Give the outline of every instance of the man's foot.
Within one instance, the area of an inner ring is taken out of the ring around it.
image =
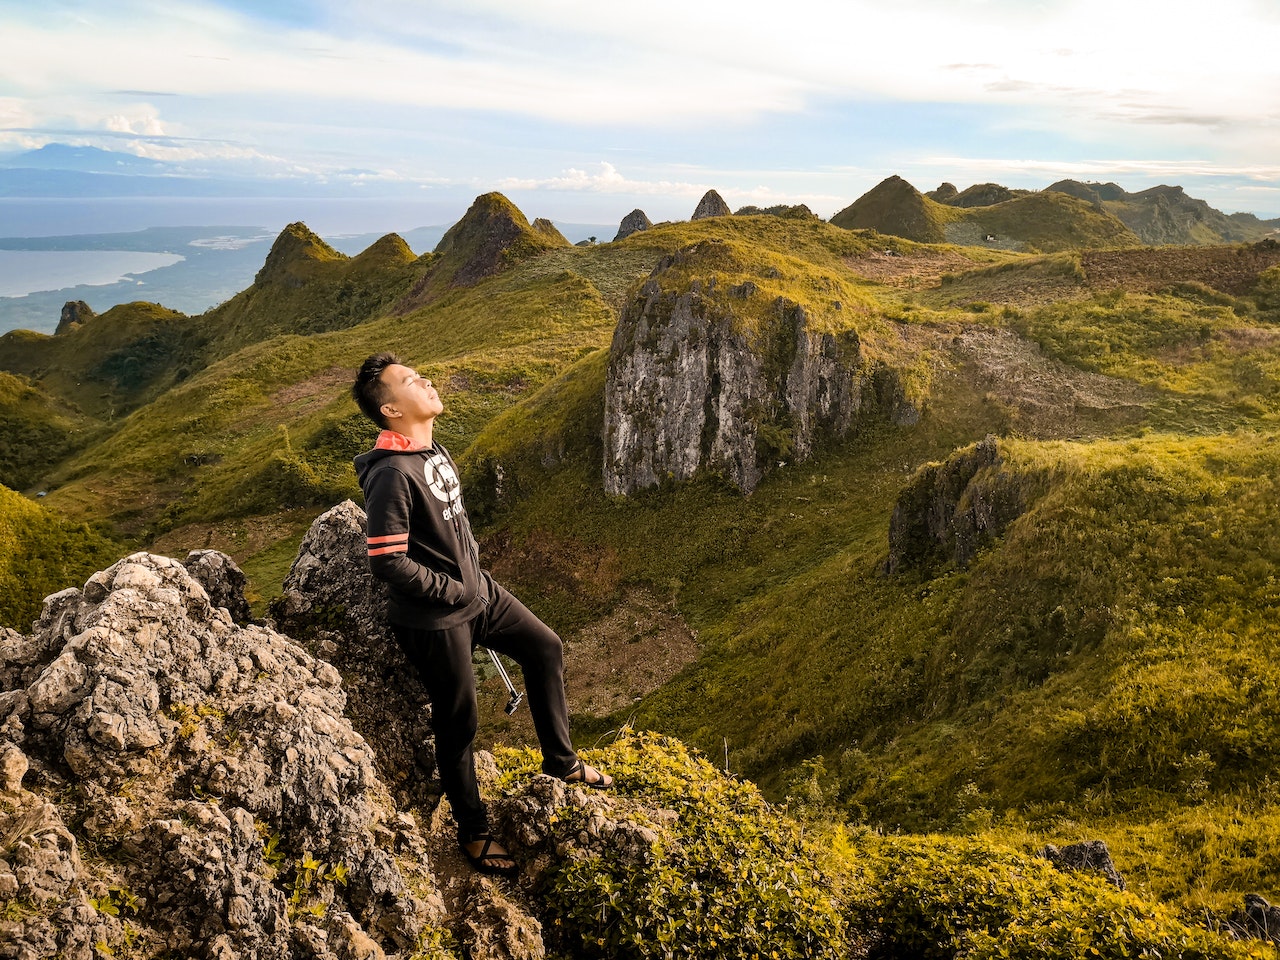
[[[492,834],[486,832],[478,835],[468,842],[459,841],[461,851],[475,870],[481,873],[502,876],[512,876],[518,872],[518,865]]]
[[[572,768],[564,775],[560,779],[567,783],[586,786],[596,789],[610,789],[615,782],[612,777],[595,769],[578,758]]]

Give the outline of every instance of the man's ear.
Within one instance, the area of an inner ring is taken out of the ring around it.
[[[394,405],[390,403],[386,403],[380,407],[380,411],[385,418],[390,419],[399,419],[403,414],[396,409]]]

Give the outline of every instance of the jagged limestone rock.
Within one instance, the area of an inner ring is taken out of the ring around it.
[[[728,205],[714,189],[707,191],[699,202],[691,218],[693,221],[706,218],[731,215],[732,212]]]
[[[82,324],[94,318],[96,314],[85,301],[66,301],[61,311],[60,320],[55,332],[55,336],[75,329]]]
[[[283,584],[283,597],[272,608],[280,627],[340,670],[348,696],[347,716],[374,748],[382,777],[394,790],[398,804],[433,808],[441,793],[434,771],[434,739],[430,724],[430,708],[426,691],[386,625],[386,586],[373,578],[368,569],[366,535],[367,523],[364,511],[348,499],[315,519]]]
[[[615,242],[635,233],[650,229],[654,225],[643,211],[637,208],[624,217],[614,238]]]
[[[693,246],[661,261],[633,300],[625,306],[612,342],[606,384],[604,428],[604,485],[610,494],[628,494],[670,479],[683,482],[703,470],[717,473],[745,492],[752,491],[767,472],[782,462],[806,458],[821,436],[844,437],[870,418],[912,422],[918,414],[906,399],[895,371],[864,362],[856,332],[811,334],[806,307],[777,297],[769,306],[769,318],[759,333],[745,330],[734,315],[759,290],[752,281],[717,290],[714,270],[709,281],[681,279],[704,258],[716,256],[712,244]]]
[[[394,851],[421,841],[411,819],[398,816],[374,767],[372,751],[343,715],[345,697],[337,670],[268,627],[236,625],[177,560],[137,553],[90,578],[83,588],[50,596],[30,638],[8,632],[0,640],[5,688],[0,695],[0,735],[12,744],[0,751],[11,786],[20,768],[14,749],[29,760],[15,815],[11,791],[3,794],[3,814],[19,817],[28,836],[13,894],[40,905],[6,934],[16,956],[86,956],[95,941],[119,946],[121,933],[88,898],[121,898],[114,906],[143,940],[192,957],[293,957],[295,941],[317,929],[331,945],[314,956],[338,957],[326,927],[338,913],[348,914],[384,953],[406,954],[440,910],[427,881],[412,889]],[[82,840],[110,853],[88,874],[76,855]],[[60,796],[71,816],[46,804],[36,795]],[[305,857],[324,865],[306,875]],[[13,888],[0,867],[0,892]]]

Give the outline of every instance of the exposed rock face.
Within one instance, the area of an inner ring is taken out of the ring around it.
[[[731,215],[731,210],[715,189],[706,192],[698,204],[691,218],[693,221],[706,218]]]
[[[887,571],[893,573],[916,568],[928,569],[951,560],[964,567],[982,545],[1001,535],[1010,523],[1025,511],[1027,496],[1024,480],[1000,469],[1001,458],[995,437],[990,437],[956,454],[944,463],[923,466],[901,492],[890,521]]]
[[[94,318],[96,314],[85,302],[81,301],[69,301],[65,303],[61,311],[60,320],[54,335],[65,333]]]
[[[284,583],[283,597],[272,608],[281,629],[307,645],[314,653],[337,666],[348,692],[347,715],[366,740],[374,746],[382,778],[393,788],[398,804],[433,807],[441,792],[434,774],[434,753],[427,693],[386,626],[386,586],[373,579],[368,570],[365,512],[348,499],[314,520]]]
[[[637,208],[623,218],[621,222],[617,233],[614,238],[615,242],[635,233],[650,229],[653,224],[643,211]]]
[[[1122,892],[1128,886],[1114,863],[1105,842],[1100,840],[1091,840],[1070,845],[1060,848],[1051,844],[1046,845],[1039,854],[1060,870],[1066,872],[1088,871],[1100,874],[1110,883]]]
[[[396,814],[375,771],[372,751],[343,716],[345,698],[337,671],[270,628],[237,626],[178,561],[137,553],[89,579],[83,590],[69,589],[49,598],[31,637],[4,630],[0,639],[0,764],[6,789],[0,801],[3,836],[19,837],[13,862],[0,863],[0,900],[34,904],[3,925],[4,956],[93,957],[93,943],[122,948],[125,919],[151,955],[162,948],[187,957],[329,957],[410,953],[440,908],[421,863],[400,863],[396,853],[425,845],[412,820]],[[97,852],[91,873],[76,852],[88,840]]]
[[[780,461],[805,458],[821,436],[844,437],[869,418],[913,422],[918,413],[905,399],[899,379],[891,369],[865,364],[856,332],[838,335],[810,333],[805,306],[778,298],[771,303],[759,330],[751,333],[739,323],[733,310],[760,292],[750,280],[726,290],[716,290],[716,280],[684,282],[678,279],[705,253],[699,245],[663,259],[624,311],[614,334],[606,382],[604,429],[604,481],[607,492],[624,495],[669,479],[686,480],[703,470],[717,473],[747,493]],[[665,284],[667,270],[679,275]]]

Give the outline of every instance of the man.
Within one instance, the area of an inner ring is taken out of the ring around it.
[[[355,458],[356,471],[365,496],[368,525],[368,554],[372,573],[389,584],[388,620],[398,642],[426,686],[431,702],[439,776],[457,821],[459,846],[476,870],[510,876],[518,866],[490,832],[486,806],[480,797],[472,753],[478,718],[472,651],[480,644],[511,657],[522,667],[534,726],[543,753],[542,770],[565,781],[600,789],[612,787],[613,779],[580,761],[570,742],[561,639],[483,569],[465,510],[455,464],[446,450],[433,439],[434,422],[445,409],[433,384],[393,355],[381,352],[365,360],[351,389],[356,403],[382,430],[372,450]]]

